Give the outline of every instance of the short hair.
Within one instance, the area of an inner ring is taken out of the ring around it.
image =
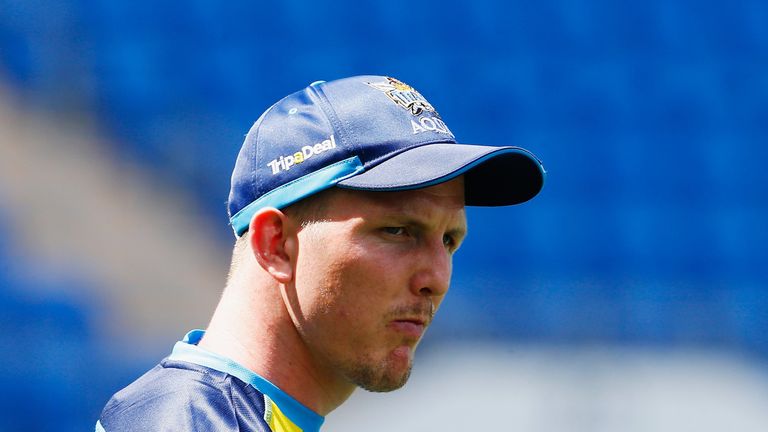
[[[313,195],[292,204],[281,210],[291,219],[298,221],[302,228],[304,228],[321,221],[325,220],[325,214],[327,207],[327,197],[334,188]],[[228,283],[237,271],[243,258],[248,252],[248,243],[247,236],[248,230],[247,230],[237,238],[234,245],[230,267],[227,279]]]

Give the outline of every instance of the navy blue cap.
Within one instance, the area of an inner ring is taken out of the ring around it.
[[[328,82],[317,82],[277,102],[258,119],[247,134],[233,171],[228,206],[230,222],[237,237],[247,231],[252,217],[259,209],[266,207],[282,208],[330,187],[375,191],[391,191],[424,188],[465,174],[465,205],[494,206],[518,204],[533,198],[543,187],[545,171],[537,157],[527,150],[517,147],[495,147],[457,143],[453,134],[434,108],[417,90],[394,78],[381,76],[357,76]]]

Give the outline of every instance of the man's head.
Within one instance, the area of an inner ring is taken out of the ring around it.
[[[322,203],[310,209],[310,223],[302,224],[303,216],[289,210],[261,209],[253,219],[248,231],[249,249],[264,272],[270,274],[281,291],[282,300],[303,343],[321,369],[332,371],[344,380],[371,391],[389,391],[401,387],[407,379],[412,365],[414,350],[448,290],[453,256],[466,234],[463,177],[445,183],[418,190],[394,192],[368,192],[333,189],[316,198]]]
[[[287,316],[315,367],[348,382],[373,391],[388,391],[401,387],[408,378],[416,346],[449,288],[453,254],[466,234],[465,205],[503,205],[521,203],[536,195],[543,185],[544,169],[532,153],[516,147],[490,147],[459,144],[432,105],[411,87],[390,77],[364,76],[313,85],[280,101],[264,113],[249,132],[235,166],[228,206],[235,235],[240,236],[235,254],[250,260],[279,292]]]

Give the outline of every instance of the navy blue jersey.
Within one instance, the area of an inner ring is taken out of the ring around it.
[[[325,419],[303,405],[268,381],[236,362],[205,350],[197,346],[204,333],[201,329],[188,332],[184,340],[176,343],[171,355],[130,385],[117,393],[107,403],[96,426],[96,432],[153,431],[248,431],[271,432],[317,432]]]

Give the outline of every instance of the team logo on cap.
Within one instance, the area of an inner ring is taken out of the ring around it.
[[[394,78],[386,77],[387,81],[372,83],[366,83],[370,86],[385,93],[392,101],[404,108],[409,110],[413,115],[417,116],[426,111],[439,116],[432,105],[417,91],[412,87]]]

